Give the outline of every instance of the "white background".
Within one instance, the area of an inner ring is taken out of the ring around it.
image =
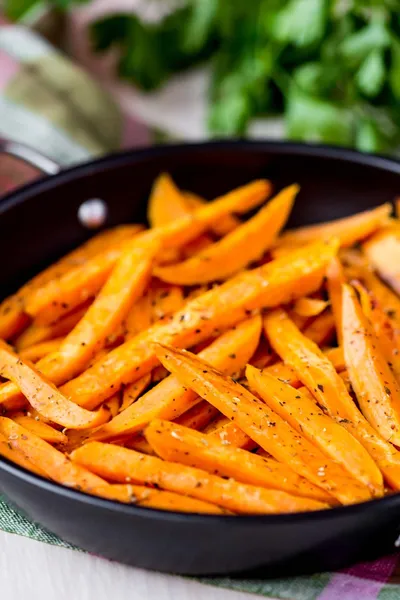
[[[6,600],[90,600],[256,600],[257,596],[207,586],[182,578],[154,573],[114,563],[79,552],[42,543],[17,535],[0,532],[0,598]]]

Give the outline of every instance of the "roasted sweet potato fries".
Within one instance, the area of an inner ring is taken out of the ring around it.
[[[259,179],[209,202],[192,193],[180,190],[168,174],[160,174],[150,194],[148,210],[149,229],[137,224],[106,230],[41,273],[0,304],[0,456],[41,477],[111,500],[162,510],[225,515],[302,512],[361,502],[400,491],[400,268],[400,224],[387,203],[372,210],[331,222],[283,232],[300,187],[294,184],[273,195],[271,182]]]

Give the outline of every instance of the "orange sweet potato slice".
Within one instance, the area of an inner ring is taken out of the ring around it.
[[[103,498],[153,509],[179,512],[205,514],[228,514],[228,512],[217,506],[208,502],[203,501],[170,492],[153,489],[148,487],[129,484],[112,484],[92,489],[91,493]]]
[[[269,490],[259,487],[223,479],[200,469],[165,461],[155,457],[138,453],[133,450],[99,442],[91,442],[74,451],[71,455],[72,460],[111,481],[125,482],[128,477],[132,482],[149,485],[155,485],[159,488],[216,504],[234,512],[245,514],[257,514],[280,513],[313,510],[325,508],[327,504],[311,499],[298,497],[276,490]]]
[[[0,435],[7,439],[10,448],[23,454],[36,468],[45,473],[47,477],[57,482],[67,486],[91,493],[93,489],[107,485],[103,479],[82,467],[72,462],[61,452],[39,437],[17,423],[6,417],[0,417]]]
[[[390,441],[396,445],[400,445],[400,388],[384,356],[379,343],[370,324],[363,313],[354,291],[349,285],[343,285],[343,294],[342,330],[344,355],[352,386],[356,394],[361,410],[376,431],[385,439]]]
[[[368,487],[355,480],[338,464],[330,461],[328,457],[296,431],[276,413],[242,386],[228,377],[223,376],[220,372],[187,351],[181,351],[158,344],[156,347],[159,358],[166,367],[201,396],[216,407],[226,416],[235,421],[244,432],[275,458],[291,467],[295,472],[329,493],[343,503],[351,503],[372,497]]]
[[[366,238],[387,223],[392,210],[391,203],[386,203],[376,208],[369,210],[347,217],[325,223],[307,226],[285,232],[280,238],[279,243],[287,245],[300,244],[304,244],[319,238],[326,239],[334,236],[338,238],[342,247],[351,246],[357,242]]]
[[[148,342],[157,341],[183,347],[190,347],[214,335],[217,331],[226,329],[243,320],[249,312],[262,308],[276,306],[312,292],[319,288],[327,266],[337,251],[337,241],[332,241],[313,244],[281,259],[240,275],[220,286],[188,302],[169,322],[156,324],[141,334],[110,352],[104,359],[100,360],[77,378],[67,383],[62,389],[65,394],[85,407],[95,407],[123,385],[140,378],[156,366],[158,362],[154,350]],[[0,403],[10,399],[0,387]]]
[[[231,477],[237,481],[271,489],[281,490],[294,495],[330,503],[335,500],[325,492],[298,475],[288,467],[272,459],[266,459],[249,452],[220,441],[215,437],[208,436],[181,425],[157,419],[151,422],[145,431],[146,438],[158,455],[165,460],[199,468],[222,477]]]
[[[317,407],[314,401],[310,399],[299,390],[295,389],[265,372],[261,372],[253,367],[247,366],[246,375],[251,387],[267,404],[272,409],[290,424],[293,428],[304,436],[334,461],[343,466],[355,479],[368,486],[374,496],[383,496],[383,481],[381,473],[373,460],[364,448],[348,431]]]
[[[289,216],[295,197],[299,189],[297,185],[292,185],[281,192],[265,206],[253,217],[226,236],[182,263],[160,267],[154,271],[162,280],[181,285],[189,285],[206,283],[212,281],[225,279],[244,268],[250,263],[260,258],[273,242]]]
[[[125,435],[130,435],[139,431],[144,427],[154,418],[158,417],[170,420],[175,419],[200,401],[197,394],[183,385],[175,377],[171,376],[163,380],[128,408],[96,432],[96,439],[108,439]],[[261,322],[260,317],[253,317],[217,338],[213,343],[200,352],[199,356],[213,364],[228,374],[232,374],[244,367],[254,352],[257,345],[261,329]]]
[[[65,427],[80,429],[94,427],[103,423],[107,418],[107,411],[101,409],[95,413],[80,407],[61,394],[57,388],[32,366],[24,362],[15,354],[4,346],[0,346],[0,376],[10,380],[22,393],[39,413],[51,421]]]
[[[376,432],[359,410],[349,394],[345,382],[336,371],[333,365],[315,343],[305,337],[282,312],[278,311],[274,314],[267,316],[264,321],[271,343],[282,359],[296,371],[299,379],[309,389],[320,405],[331,417],[337,419],[340,424],[351,432],[354,437],[358,439],[378,465],[386,479],[394,489],[400,489],[400,453],[380,436]]]

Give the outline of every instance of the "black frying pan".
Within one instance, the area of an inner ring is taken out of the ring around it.
[[[99,197],[108,207],[107,227],[123,222],[144,220],[148,194],[154,178],[162,171],[169,171],[180,186],[211,198],[258,177],[269,177],[278,188],[297,181],[303,186],[289,225],[297,225],[335,218],[363,210],[393,199],[400,191],[400,163],[385,158],[364,155],[346,150],[286,143],[266,142],[224,142],[160,147],[113,155],[40,180],[9,195],[0,202],[0,252],[1,268],[0,295],[5,296],[40,268],[87,238],[90,233],[77,218],[79,207],[88,200]],[[400,533],[400,495],[353,506],[311,513],[289,515],[236,517],[204,516],[169,513],[98,499],[44,480],[0,459],[0,490],[25,514],[64,539],[92,552],[137,566],[169,572],[192,574],[228,573],[257,569],[263,576],[330,569],[394,550]],[[55,170],[49,163],[41,166]]]

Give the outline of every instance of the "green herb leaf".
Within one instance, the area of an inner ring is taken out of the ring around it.
[[[328,8],[328,2],[325,0],[292,0],[276,15],[273,32],[276,40],[283,43],[290,43],[298,47],[307,47],[317,43],[323,38],[327,26]]]
[[[384,61],[383,50],[377,49],[371,52],[366,58],[362,64],[356,75],[356,80],[358,88],[366,97],[376,97],[380,92],[385,82],[386,74],[386,70]]]
[[[191,53],[199,51],[208,42],[209,38],[215,35],[217,13],[218,9],[218,0],[193,0],[192,8],[189,20],[186,24],[184,38],[184,50]]]
[[[372,22],[361,29],[344,40],[341,45],[340,50],[344,58],[348,61],[349,65],[357,67],[366,59],[369,54],[375,50],[383,49],[389,47],[391,39],[390,32],[383,21],[379,20]]]
[[[310,96],[301,91],[294,85],[290,92],[286,109],[286,121],[287,133],[289,137],[298,140],[312,142],[335,144],[347,146],[352,144],[352,140],[353,118],[349,110],[335,105],[333,103]]]

